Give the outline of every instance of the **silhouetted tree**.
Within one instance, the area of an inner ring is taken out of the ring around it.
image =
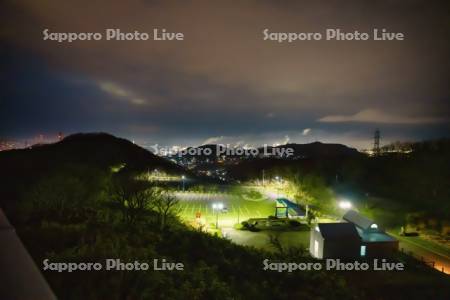
[[[153,203],[154,209],[157,213],[159,222],[160,230],[164,230],[167,225],[168,218],[172,215],[176,215],[179,212],[178,207],[179,200],[167,190],[161,190],[156,194],[154,200],[153,198]]]

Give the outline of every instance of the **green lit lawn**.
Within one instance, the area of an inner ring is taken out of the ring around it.
[[[177,193],[176,196],[180,199],[179,206],[180,211],[179,216],[184,220],[189,222],[194,220],[197,212],[200,212],[202,217],[204,217],[207,224],[215,223],[216,217],[212,207],[212,203],[222,203],[228,210],[228,212],[222,213],[219,214],[219,223],[223,225],[228,225],[230,226],[238,222],[241,222],[250,218],[268,217],[270,215],[274,215],[275,206],[275,202],[264,197],[254,198],[245,197],[241,196],[237,193],[199,193],[188,192],[184,193]]]
[[[384,228],[390,230],[396,228],[400,228],[403,224],[405,219],[406,213],[402,207],[398,205],[395,201],[390,201],[389,199],[376,197],[369,197],[364,200],[364,204],[358,207],[361,213],[380,224]]]
[[[223,231],[225,231],[228,238],[237,244],[254,247],[258,249],[261,249],[269,251],[275,251],[276,249],[270,242],[269,236],[273,235],[277,236],[283,248],[287,250],[289,248],[296,248],[307,249],[309,246],[310,233],[309,230],[305,231],[266,231],[254,232],[231,229],[227,229]]]

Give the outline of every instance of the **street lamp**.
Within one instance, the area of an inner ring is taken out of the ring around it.
[[[338,204],[341,209],[350,209],[352,208],[352,204],[351,202],[346,200],[343,200],[338,203]]]
[[[218,217],[219,211],[221,211],[222,210],[224,206],[223,207],[223,203],[213,203],[212,208],[214,209],[212,210],[216,212],[216,229],[218,229]]]
[[[182,190],[184,193],[185,189],[185,177],[186,179],[185,175],[182,175],[181,179],[182,177]]]
[[[277,182],[276,188],[277,190],[277,198],[279,198],[280,188],[280,184],[281,180],[280,176],[276,176],[275,179]]]

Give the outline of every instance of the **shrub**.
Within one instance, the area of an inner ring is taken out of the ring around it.
[[[289,220],[289,222],[288,222],[290,226],[294,227],[298,227],[302,224],[301,223],[295,220]]]

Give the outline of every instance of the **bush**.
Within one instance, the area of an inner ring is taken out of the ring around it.
[[[237,230],[241,230],[245,228],[244,227],[243,225],[238,223],[239,224],[236,224],[232,227]]]
[[[243,221],[242,223],[241,221],[242,229],[249,229],[250,225],[247,221]]]
[[[301,226],[301,223],[295,220],[289,220],[289,222],[288,222],[290,226],[294,227],[298,227]]]
[[[256,226],[250,226],[248,229],[249,231],[254,232],[259,232],[260,230],[261,229],[254,227]]]

